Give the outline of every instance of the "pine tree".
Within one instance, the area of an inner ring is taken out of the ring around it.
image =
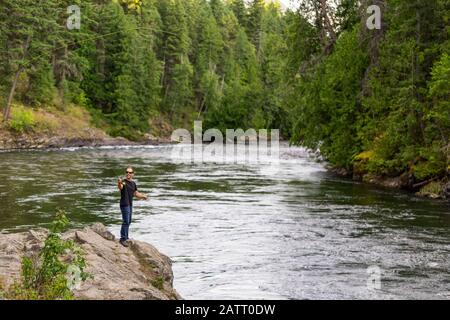
[[[15,1],[5,0],[2,4],[1,16],[2,24],[4,28],[2,38],[5,42],[0,55],[5,58],[3,70],[7,72],[4,86],[8,87],[7,92],[7,100],[3,111],[4,121],[8,121],[16,90],[20,80],[20,76],[24,73],[28,76],[31,72],[44,66],[50,55],[49,47],[51,46],[52,38],[58,28],[58,26],[53,18],[55,13],[55,3],[40,1],[38,3],[28,0],[19,0]],[[46,77],[43,75],[39,75],[35,72],[34,80],[41,80]],[[48,74],[49,70],[44,67],[41,72]],[[32,86],[40,86],[39,82],[33,81]],[[43,84],[47,84],[50,82],[45,80]]]
[[[240,25],[244,27],[248,25],[248,15],[247,8],[245,4],[244,0],[230,0],[230,5],[232,9],[234,14],[238,21]]]
[[[255,47],[258,54],[259,54],[260,50],[261,34],[262,30],[261,29],[262,19],[264,11],[264,0],[252,0],[249,9],[247,29],[248,36],[252,43]]]
[[[436,158],[432,141],[427,137],[427,126],[424,118],[428,108],[426,89],[432,66],[437,56],[438,47],[432,44],[442,42],[442,36],[443,20],[437,15],[440,2],[432,1],[425,4],[420,1],[408,1],[398,0],[392,2],[386,18],[389,24],[389,29],[380,47],[379,67],[373,69],[369,87],[371,94],[364,100],[364,104],[372,115],[373,119],[370,123],[372,131],[367,131],[370,136],[368,140],[377,140],[372,147],[376,150],[378,158],[385,159],[379,170],[400,171],[414,167],[420,153],[422,159]],[[415,177],[425,178],[419,172]]]
[[[163,4],[160,11],[164,29],[162,58],[164,62],[164,69],[162,82],[163,84],[164,95],[162,103],[163,111],[168,113],[173,121],[175,115],[182,116],[178,112],[183,112],[185,108],[190,106],[192,102],[191,100],[193,96],[192,85],[193,68],[189,59],[189,51],[191,43],[189,36],[189,28],[186,17],[183,2],[178,0],[171,0]]]
[[[222,55],[223,47],[223,42],[220,30],[209,6],[200,7],[199,21],[197,25],[198,42],[194,45],[195,49],[194,53],[195,61],[193,61],[195,73],[194,77],[195,81],[194,85],[197,99],[197,108],[199,116],[213,105],[218,105],[220,96],[219,77],[216,73]]]
[[[279,128],[283,131],[287,133],[289,124],[285,121],[287,117],[286,111],[283,107],[282,99],[285,92],[284,80],[285,78],[284,74],[286,67],[286,51],[288,50],[284,36],[284,23],[282,19],[280,5],[275,3],[270,3],[262,18],[262,33],[260,63],[260,77],[263,85],[262,92],[262,105],[260,106],[259,115],[255,119],[259,117],[258,124],[255,122],[254,126],[261,128]]]

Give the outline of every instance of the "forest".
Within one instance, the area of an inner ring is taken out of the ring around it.
[[[194,120],[203,120],[203,128],[280,129],[284,139],[320,152],[332,165],[355,172],[389,176],[406,175],[411,184],[445,177],[450,170],[450,1],[444,0],[297,0],[288,9],[276,1],[250,0],[2,0],[0,7],[0,101],[3,123],[9,123],[18,118],[27,121],[27,110],[43,109],[64,111],[70,104],[80,106],[89,111],[95,124],[113,135],[138,140],[146,133],[163,124],[171,128],[191,128]],[[373,29],[366,27],[370,15],[366,8],[376,4],[381,10],[381,27]],[[67,27],[75,12],[67,9],[75,4],[80,10],[79,28]]]

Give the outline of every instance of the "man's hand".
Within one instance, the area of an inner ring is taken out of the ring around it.
[[[135,195],[138,199],[143,200],[148,200],[148,196],[139,192],[136,191]]]
[[[147,201],[148,200],[148,196],[144,194],[141,194],[141,195],[140,199],[143,200]]]
[[[123,185],[123,181],[120,177],[118,180],[118,186],[119,190],[122,190],[124,186]]]

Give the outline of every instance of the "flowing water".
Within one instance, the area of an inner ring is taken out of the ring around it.
[[[450,207],[448,202],[419,199],[403,192],[379,188],[338,178],[326,172],[323,165],[315,161],[301,148],[281,147],[281,159],[275,170],[258,163],[241,164],[208,162],[201,164],[192,164],[175,161],[171,155],[172,146],[154,147],[79,149],[52,151],[0,153],[3,169],[0,173],[0,227],[3,232],[14,232],[38,226],[47,227],[56,209],[61,208],[67,211],[73,228],[100,221],[107,225],[118,236],[121,220],[116,182],[128,164],[134,165],[139,189],[151,195],[151,201],[136,202],[130,232],[133,238],[150,242],[174,261],[175,287],[185,299],[450,299]]]

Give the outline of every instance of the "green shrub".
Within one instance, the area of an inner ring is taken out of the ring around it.
[[[413,173],[417,180],[425,180],[430,178],[439,177],[445,174],[447,165],[446,161],[446,157],[444,153],[439,149],[439,145],[436,144],[430,148],[421,148],[419,151],[419,155],[423,160],[417,163],[413,168]]]
[[[86,266],[84,256],[84,252],[72,240],[61,240],[60,233],[64,230],[68,223],[65,213],[59,210],[55,219],[52,223],[49,234],[45,241],[44,247],[37,255],[30,257],[24,257],[22,260],[22,268],[20,281],[16,281],[6,292],[5,296],[9,299],[22,300],[73,300],[74,296],[71,289],[71,283],[67,278],[69,267],[76,268],[80,271],[79,275],[81,281],[85,281],[89,276],[84,270]],[[68,257],[70,257],[70,261],[66,262]]]
[[[107,130],[107,134],[114,137],[123,137],[128,139],[132,141],[137,141],[142,140],[144,136],[142,132],[138,130],[131,127],[119,125],[113,125]]]
[[[12,112],[12,116],[10,121],[9,122],[9,128],[13,131],[17,133],[23,133],[29,131],[30,131],[34,128],[35,124],[35,120],[32,111],[28,110],[27,111],[24,107],[20,107],[18,108],[14,108]]]
[[[49,65],[44,67],[39,67],[39,68],[28,73],[29,81],[30,85],[29,86],[24,93],[23,102],[28,105],[31,105],[35,107],[47,107],[55,104],[55,99],[57,96],[57,90],[55,86],[55,81],[54,74],[52,69]]]
[[[0,300],[6,299],[5,298],[5,289],[3,280],[0,276]]]
[[[445,172],[445,162],[432,159],[434,160],[429,161],[425,161],[421,162],[414,166],[414,175],[417,180],[422,181],[430,178],[442,176]]]
[[[80,91],[78,94],[73,96],[72,101],[76,104],[87,108],[90,104],[89,98],[86,95],[84,91]]]
[[[164,281],[163,277],[160,276],[155,279],[151,281],[152,286],[160,290],[164,289],[163,288]]]
[[[435,197],[439,197],[442,192],[444,187],[442,183],[440,182],[431,182],[425,186],[419,191],[418,195],[422,196]]]
[[[57,118],[50,114],[42,113],[38,113],[34,114],[35,124],[33,128],[33,131],[42,133],[53,134],[59,129],[60,125],[57,119]]]

